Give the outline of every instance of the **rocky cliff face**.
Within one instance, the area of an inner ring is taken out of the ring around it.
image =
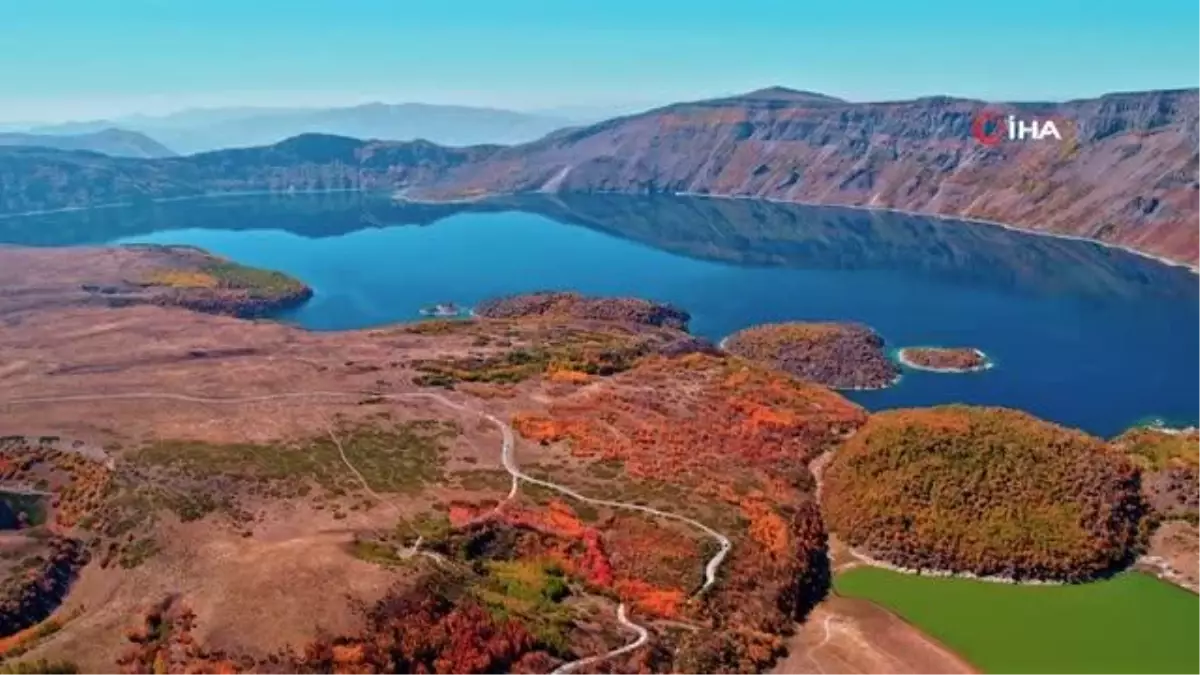
[[[942,97],[899,102],[860,104],[770,90],[743,97],[682,104],[557,134],[534,143],[495,152],[485,160],[462,165],[419,192],[430,197],[469,197],[485,193],[539,191],[683,192],[899,209],[1000,221],[1030,229],[1086,237],[1193,263],[1197,262],[1197,91],[1188,90],[1117,94],[1084,101],[986,106],[1021,119],[1056,119],[1064,140],[1006,141],[990,148],[971,136],[972,120],[985,106],[983,102]]]
[[[1193,264],[1198,261],[1198,91],[1182,90],[1117,94],[1071,102],[986,105],[979,101],[941,97],[882,103],[857,103],[776,88],[736,97],[674,105],[581,128],[561,130],[531,144],[448,148],[426,142],[388,143],[309,134],[269,146],[157,160],[127,160],[30,148],[0,149],[0,213],[240,190],[405,190],[413,198],[471,199],[490,194],[528,192],[694,193],[842,205],[880,207],[998,221],[1033,230],[1090,238]],[[972,121],[984,108],[1025,120],[1057,120],[1063,140],[1007,141],[988,147],[971,136]]]

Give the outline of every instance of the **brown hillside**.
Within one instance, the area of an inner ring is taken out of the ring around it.
[[[76,297],[80,285],[113,286],[129,275],[166,274],[170,286],[205,289],[213,283],[192,268],[162,267],[162,249],[88,249],[62,252],[6,250],[2,269],[43,291],[0,298],[0,315],[13,319],[3,332],[0,433],[17,444],[1,458],[8,487],[43,486],[52,524],[89,556],[39,567],[62,582],[13,585],[3,658],[66,659],[85,671],[551,671],[565,663],[609,652],[631,641],[617,621],[619,607],[649,634],[647,644],[597,668],[605,672],[739,672],[764,670],[782,654],[785,637],[829,586],[825,531],[806,464],[866,421],[865,411],[832,391],[730,357],[669,326],[533,313],[526,318],[431,321],[369,330],[325,333],[148,303],[113,306]],[[514,485],[504,467],[506,423],[514,428],[512,458],[531,479]]]
[[[528,191],[685,192],[828,204],[880,207],[999,221],[1030,229],[1092,238],[1192,263],[1197,262],[1197,90],[1124,93],[1063,103],[993,105],[978,101],[940,97],[885,103],[857,103],[769,94],[680,104],[555,135],[457,167],[418,192],[445,197]],[[1057,118],[1068,128],[1062,142],[1007,142],[990,149],[969,136],[972,120],[985,107],[1025,118]]]

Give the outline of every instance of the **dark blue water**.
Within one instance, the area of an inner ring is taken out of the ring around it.
[[[138,233],[98,237],[100,241],[193,244],[247,264],[286,271],[315,288],[313,300],[282,318],[315,330],[351,329],[416,319],[419,307],[442,301],[470,304],[499,295],[549,289],[570,289],[596,295],[631,295],[678,304],[693,313],[692,332],[715,340],[752,324],[789,320],[854,320],[873,326],[894,347],[909,345],[957,345],[981,347],[999,365],[988,371],[960,376],[907,371],[897,387],[847,395],[872,409],[956,402],[1009,406],[1107,437],[1148,416],[1189,424],[1197,420],[1200,335],[1196,278],[1186,272],[1090,244],[1021,235],[976,225],[777,207],[626,200],[541,207],[539,213],[498,208],[432,214],[373,210],[357,202],[314,211],[276,200],[277,206],[231,202],[205,206],[209,227],[196,227],[196,209],[114,219],[109,230],[140,222]],[[76,225],[76,229],[93,233],[100,225]]]

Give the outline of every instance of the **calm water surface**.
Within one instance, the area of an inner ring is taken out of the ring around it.
[[[979,374],[945,375],[908,371],[899,385],[882,391],[847,394],[872,409],[956,402],[1009,406],[1106,436],[1149,416],[1191,424],[1197,419],[1200,336],[1196,278],[1187,272],[1091,244],[1024,235],[998,228],[893,215],[704,199],[607,197],[535,198],[472,207],[400,206],[366,197],[225,199],[0,221],[0,242],[39,245],[130,243],[194,244],[246,264],[282,270],[303,280],[316,290],[311,302],[281,318],[314,330],[352,329],[415,319],[421,306],[446,300],[469,305],[493,296],[547,289],[570,289],[592,294],[636,296],[678,304],[693,313],[692,332],[714,340],[757,323],[788,320],[854,320],[880,331],[890,345],[962,345],[983,348],[999,366]]]

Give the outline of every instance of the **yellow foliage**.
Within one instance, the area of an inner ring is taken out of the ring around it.
[[[574,384],[585,384],[590,381],[591,376],[583,372],[566,368],[556,368],[551,369],[546,375],[546,379],[551,382]]]
[[[188,270],[161,270],[152,273],[146,278],[148,284],[178,288],[216,288],[219,282],[217,278],[207,273]]]

